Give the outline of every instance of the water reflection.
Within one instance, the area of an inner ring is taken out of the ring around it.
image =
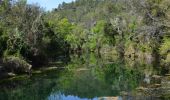
[[[0,100],[163,100],[161,99],[169,100],[169,93],[168,93],[170,85],[169,86],[170,80],[168,76],[164,77],[160,76],[162,69],[161,67],[152,63],[149,63],[143,60],[139,59],[133,60],[125,58],[126,59],[120,59],[115,56],[103,56],[100,58],[94,54],[88,54],[80,56],[75,55],[71,56],[71,61],[66,64],[65,69],[59,70],[58,69],[52,70],[39,74],[35,74],[30,78],[25,77],[21,78],[13,79],[6,81],[0,83]],[[156,94],[160,94],[159,96]]]
[[[63,94],[57,92],[53,94],[51,94],[48,98],[48,100],[90,100],[86,98],[79,98],[78,96],[74,96],[70,95],[66,96]],[[91,100],[98,100],[97,96],[96,98],[90,99]]]

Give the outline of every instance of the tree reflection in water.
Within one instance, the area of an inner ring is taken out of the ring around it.
[[[137,60],[115,58],[107,56],[103,56],[100,58],[94,54],[88,54],[80,56],[75,55],[71,56],[71,61],[64,67],[66,68],[61,70],[57,69],[48,71],[38,74],[34,74],[31,78],[23,77],[24,78],[10,79],[11,80],[1,82],[0,87],[1,88],[0,93],[0,100],[90,100],[132,100],[160,100],[165,99],[165,100],[169,99],[169,93],[166,91],[169,91],[168,87],[170,87],[169,82],[169,76],[161,77],[160,74],[163,69],[159,66],[156,66],[152,63],[146,63],[145,61],[136,59]]]

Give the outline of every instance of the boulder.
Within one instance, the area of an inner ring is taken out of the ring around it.
[[[31,65],[24,60],[18,57],[12,56],[8,57],[7,57],[3,60],[5,67],[5,69],[9,72],[18,73],[16,74],[23,73],[29,73],[30,75],[31,71],[32,65]]]

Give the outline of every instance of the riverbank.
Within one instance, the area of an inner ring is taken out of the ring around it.
[[[41,73],[41,71],[57,69],[59,68],[64,69],[65,67],[63,66],[67,65],[68,62],[69,63],[68,59],[62,57],[57,58],[58,61],[48,62],[48,65],[40,67],[34,67],[30,69],[28,69],[31,65],[26,62],[23,60],[16,57],[11,58],[9,57],[6,62],[10,63],[9,64],[5,64],[1,59],[1,65],[0,69],[1,73],[0,78],[8,78],[17,76],[21,74],[21,75],[25,75],[24,74],[29,76],[31,74],[37,73]],[[133,54],[134,56],[124,55],[124,57],[120,57],[116,51],[113,51],[116,49],[111,49],[105,49],[103,52],[101,49],[101,53],[100,56],[97,54],[93,53],[96,57],[100,57],[97,59],[101,59],[101,58],[105,61],[109,60],[113,61],[117,61],[119,59],[126,62],[130,64],[135,64],[136,62],[140,63],[144,63],[150,65],[154,63],[158,65],[156,66],[163,66],[166,70],[170,70],[169,69],[166,65],[168,65],[168,62],[163,62],[164,59],[156,58],[150,53],[143,53],[141,52],[136,55],[134,55],[134,53],[130,54],[132,55]],[[77,57],[81,57],[83,54],[82,52],[82,55],[77,56]],[[15,70],[18,71],[22,71],[20,72],[15,72]],[[66,61],[66,63],[62,63],[64,62],[62,61]],[[92,52],[88,53],[91,54]],[[69,58],[70,60],[70,57]]]

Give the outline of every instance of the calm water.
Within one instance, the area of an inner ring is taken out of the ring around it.
[[[168,70],[161,67],[158,63],[148,62],[148,60],[144,60],[138,59],[139,60],[125,59],[120,59],[112,57],[106,56],[99,57],[93,54],[87,54],[89,55],[77,56],[71,56],[70,61],[64,64],[60,65],[61,69],[49,70],[39,74],[35,72],[31,78],[26,77],[19,77],[14,79],[6,80],[0,83],[0,100],[169,100],[170,94],[170,80],[169,76],[165,76],[161,73],[168,73]]]

